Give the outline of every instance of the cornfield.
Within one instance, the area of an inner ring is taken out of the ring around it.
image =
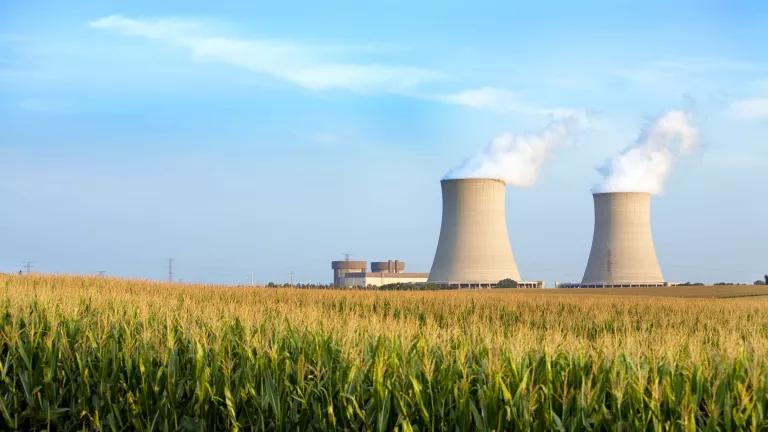
[[[543,292],[479,291],[382,292],[241,288],[173,284],[71,276],[0,276],[0,424],[2,429],[105,430],[592,430],[768,430],[768,301],[760,298],[720,299],[555,294]]]

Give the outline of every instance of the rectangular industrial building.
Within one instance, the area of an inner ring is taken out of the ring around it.
[[[344,275],[342,282],[342,287],[356,287],[379,286],[396,283],[425,283],[428,277],[428,273],[402,273],[382,272],[349,272]]]

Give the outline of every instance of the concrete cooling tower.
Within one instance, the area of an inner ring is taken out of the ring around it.
[[[509,240],[505,215],[505,183],[496,179],[450,179],[441,181],[443,202],[442,221],[438,244],[428,282],[456,286],[480,286],[491,285],[508,278],[519,281],[520,277],[513,255]]]
[[[650,213],[651,197],[650,193],[634,192],[616,192],[614,193],[596,193],[592,196],[594,200],[595,222],[591,251],[581,286],[615,287],[628,286],[664,286],[664,281],[655,251],[651,232]]]

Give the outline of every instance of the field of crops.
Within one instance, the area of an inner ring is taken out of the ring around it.
[[[474,430],[694,430],[765,430],[768,426],[768,301],[760,297],[714,299],[494,290],[475,291],[389,292],[238,288],[168,284],[85,277],[0,275],[0,429],[211,430]]]

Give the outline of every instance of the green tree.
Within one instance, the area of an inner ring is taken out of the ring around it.
[[[517,288],[519,284],[515,280],[508,278],[502,280],[497,283],[497,287],[502,288]]]

